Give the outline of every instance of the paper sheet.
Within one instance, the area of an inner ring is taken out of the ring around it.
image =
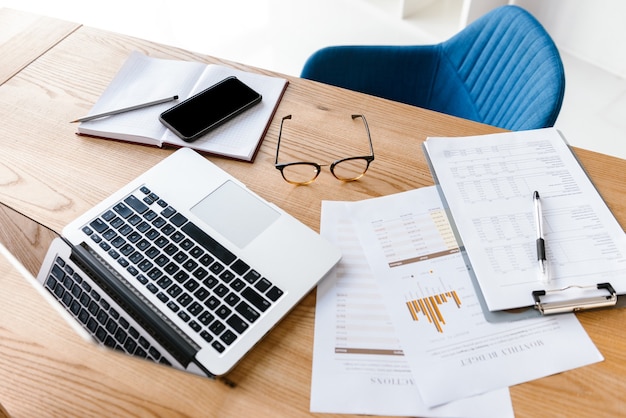
[[[470,275],[455,240],[436,189],[431,187],[348,204],[350,215],[357,229],[363,249],[384,296],[386,304],[424,402],[429,406],[440,405],[451,401],[524,382],[600,361],[602,357],[573,314],[559,315],[494,324],[486,321],[472,285]]]
[[[532,292],[536,290],[559,289],[571,285],[593,285],[610,281],[618,294],[626,293],[626,236],[561,136],[555,128],[460,138],[428,138],[425,146],[433,167],[435,177],[440,185],[490,311],[534,305]],[[544,231],[550,280],[547,285],[542,282],[537,260],[536,243],[537,236],[532,195],[536,189],[542,197]]]
[[[321,234],[341,248],[343,257],[338,266],[318,285],[315,324],[315,336],[311,398],[311,412],[441,417],[514,417],[510,397],[506,388],[475,397],[454,402],[438,408],[429,408],[421,401],[414,377],[406,360],[377,283],[371,271],[344,203],[325,201],[322,206]]]

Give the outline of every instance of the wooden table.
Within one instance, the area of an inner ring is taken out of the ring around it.
[[[168,150],[78,136],[69,121],[86,113],[133,49],[153,56],[221,63],[251,71],[270,72],[142,40],[57,20],[0,9],[0,50],[4,52],[0,84],[0,146],[0,240],[32,274],[36,274],[49,242],[67,223],[172,152]],[[315,296],[313,291],[226,376],[235,387],[99,348],[81,339],[4,258],[0,262],[0,403],[14,416],[204,416],[309,416],[309,406]],[[260,195],[284,208],[310,227],[319,230],[321,200],[359,200],[434,184],[420,146],[427,136],[458,136],[498,132],[496,128],[288,76],[290,84],[253,165],[209,156],[210,160],[235,176]],[[605,357],[604,362],[510,388],[517,417],[617,416],[626,414],[626,333],[626,309],[581,313],[579,319]],[[341,184],[326,171],[311,186],[295,187],[284,182],[273,166],[280,117],[293,114],[280,153],[327,162],[349,153],[368,152],[364,132],[351,130],[350,113],[366,114],[377,158],[362,181]],[[626,223],[626,161],[577,148],[576,153],[623,227]]]

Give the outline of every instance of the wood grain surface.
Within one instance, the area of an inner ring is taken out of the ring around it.
[[[100,30],[0,9],[0,50],[3,54],[0,91],[0,146],[0,240],[32,275],[36,273],[50,240],[71,220],[170,154],[174,150],[79,136],[69,121],[87,113],[132,50],[159,57],[221,63],[268,74],[272,72]],[[310,416],[309,407],[315,299],[313,291],[222,380],[213,381],[96,347],[76,334],[29,281],[6,258],[0,258],[0,403],[15,417],[50,416],[221,416]],[[290,83],[254,164],[213,157],[206,157],[245,183],[249,188],[289,212],[314,230],[319,230],[321,200],[360,200],[434,184],[420,145],[429,136],[463,136],[501,131],[489,126],[289,76]],[[580,313],[578,317],[605,358],[604,362],[513,387],[510,392],[517,417],[610,417],[626,415],[626,356],[625,309]],[[285,183],[274,166],[279,120],[288,113],[294,116],[282,133],[281,160],[313,160],[324,164],[344,156],[367,154],[368,145],[363,126],[349,118],[354,112],[367,116],[376,157],[365,177],[355,183],[340,183],[324,168],[316,182],[303,188]],[[621,224],[626,226],[626,161],[576,148],[576,154]]]

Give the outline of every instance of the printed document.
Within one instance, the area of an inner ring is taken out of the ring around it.
[[[416,382],[404,354],[377,282],[371,271],[344,202],[334,202],[324,201],[322,207],[321,234],[342,249],[343,257],[339,264],[317,287],[317,295],[311,399],[310,411],[322,413],[344,413],[370,415],[390,415],[436,417],[460,417],[501,418],[514,416],[508,389],[504,388],[434,408],[427,407],[421,399]]]
[[[404,354],[376,280],[371,271],[344,203],[324,201],[322,205],[321,234],[341,248],[343,256],[338,265],[317,287],[317,303],[315,311],[315,338],[313,358],[313,374],[311,388],[311,412],[375,415],[391,415],[437,417],[514,417],[508,388],[501,389],[431,409],[422,401],[414,378]]]
[[[346,204],[360,239],[361,245],[381,291],[404,353],[423,400],[429,406],[435,406],[601,361],[602,357],[574,315],[567,314],[490,324],[485,318],[466,264],[456,241],[436,188],[430,187],[392,195]]]
[[[440,187],[489,309],[493,311],[534,305],[532,291],[561,289],[571,285],[595,287],[599,283],[610,283],[618,294],[626,293],[626,235],[606,205],[557,129],[545,129],[459,138],[428,138],[424,146],[430,160],[434,176]],[[541,279],[536,246],[537,235],[533,196],[535,190],[541,195],[543,224],[549,280],[545,284]],[[567,292],[559,292],[568,300]]]

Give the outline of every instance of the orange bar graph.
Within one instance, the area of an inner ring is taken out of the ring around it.
[[[413,321],[419,321],[419,314],[421,314],[427,319],[429,323],[433,324],[439,333],[443,333],[443,327],[446,323],[439,306],[452,300],[453,300],[459,309],[461,305],[461,302],[456,291],[450,291],[427,297],[408,301],[406,303]]]

